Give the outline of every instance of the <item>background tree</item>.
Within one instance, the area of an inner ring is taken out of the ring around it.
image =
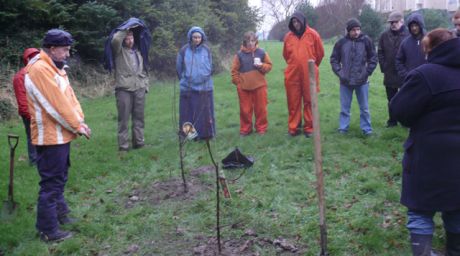
[[[364,5],[362,9],[361,15],[359,17],[359,21],[361,22],[362,26],[361,28],[364,33],[370,37],[373,41],[377,41],[384,28],[384,23],[383,19],[380,14],[373,10],[370,5]]]

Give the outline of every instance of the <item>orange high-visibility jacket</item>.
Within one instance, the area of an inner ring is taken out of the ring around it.
[[[83,112],[79,103],[70,84],[65,70],[57,68],[50,57],[42,50],[39,55],[32,59],[27,67],[27,73],[25,77],[25,83],[27,94],[29,112],[31,115],[31,136],[32,144],[37,145],[51,145],[64,144],[69,142],[76,138],[78,130],[84,121],[84,117]]]
[[[307,26],[303,35],[299,38],[291,31],[287,33],[284,39],[283,56],[287,64],[285,71],[285,83],[293,82],[309,83],[308,62],[309,58],[315,60],[316,67],[315,71],[317,79],[317,87],[319,92],[319,83],[318,68],[324,56],[324,48],[319,34],[313,29]]]

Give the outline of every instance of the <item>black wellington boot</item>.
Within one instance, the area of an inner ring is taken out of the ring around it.
[[[446,232],[446,256],[460,256],[460,234]]]
[[[427,235],[415,234],[411,233],[410,235],[410,239],[412,251],[412,255],[415,256],[431,256],[432,244],[432,235]]]

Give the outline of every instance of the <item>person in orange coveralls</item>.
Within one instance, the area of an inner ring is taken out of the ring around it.
[[[261,135],[265,134],[268,126],[267,115],[267,83],[264,75],[270,71],[272,67],[272,63],[267,53],[262,49],[258,47],[258,41],[254,32],[249,31],[244,34],[243,43],[240,50],[234,57],[231,71],[232,79],[232,83],[236,85],[238,93],[240,106],[240,136],[246,136],[253,132],[252,117],[254,112],[255,118],[255,129],[257,133]]]
[[[321,38],[315,30],[307,26],[306,22],[306,18],[303,13],[296,11],[291,18],[289,22],[289,30],[284,39],[283,56],[287,64],[285,71],[285,84],[287,99],[289,116],[288,121],[288,132],[290,136],[296,136],[301,133],[298,129],[301,125],[302,101],[303,103],[303,115],[304,121],[303,128],[303,132],[306,137],[310,137],[313,131],[309,78],[308,63],[309,58],[315,60],[315,69],[317,88],[319,92],[319,73],[318,68],[324,56],[324,50]]]

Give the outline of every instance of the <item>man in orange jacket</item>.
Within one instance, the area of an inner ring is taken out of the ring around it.
[[[284,39],[283,56],[287,64],[285,71],[285,84],[287,99],[289,116],[288,121],[288,132],[290,136],[296,136],[300,134],[298,128],[301,124],[302,103],[303,101],[303,117],[304,119],[303,130],[305,137],[310,137],[313,131],[309,77],[308,60],[312,58],[315,62],[315,71],[317,86],[317,91],[319,91],[319,73],[318,68],[324,56],[324,50],[321,38],[315,30],[307,26],[306,22],[306,18],[303,13],[296,11],[291,18],[289,22],[289,26],[290,32],[287,33]]]
[[[72,36],[68,32],[58,29],[51,29],[46,34],[42,42],[42,50],[36,57],[31,60],[26,68],[25,83],[29,112],[31,116],[31,132],[32,144],[36,145],[37,155],[37,167],[40,178],[40,188],[37,206],[37,219],[36,226],[43,241],[59,241],[72,237],[71,232],[61,230],[59,225],[75,222],[68,215],[70,211],[64,197],[65,186],[68,179],[68,171],[70,164],[70,143],[79,135],[83,135],[89,139],[91,131],[84,121],[84,114],[71,86],[66,72],[64,68],[66,59],[70,56],[70,49],[73,42]]]

